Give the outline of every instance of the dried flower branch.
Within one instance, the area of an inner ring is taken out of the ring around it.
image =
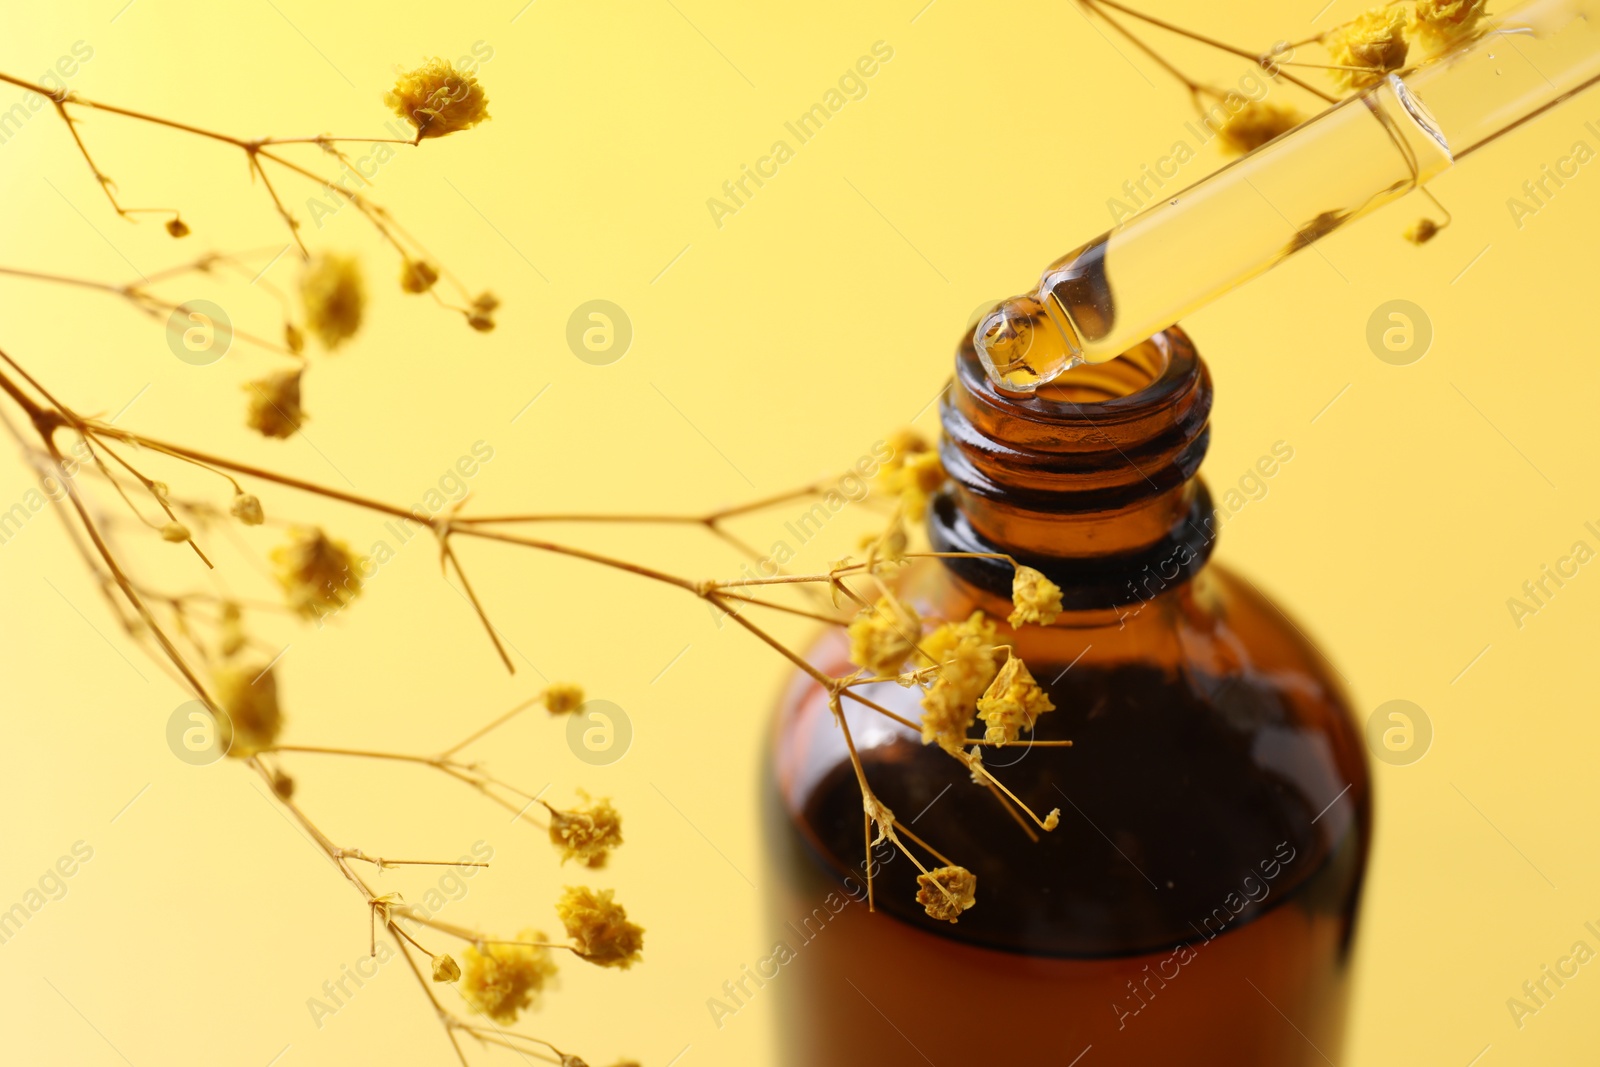
[[[1226,153],[1247,154],[1299,125],[1307,118],[1295,107],[1218,89],[1187,75],[1112,12],[1144,24],[1195,42],[1227,55],[1251,61],[1268,79],[1296,87],[1330,106],[1341,98],[1285,70],[1288,66],[1325,71],[1340,92],[1367,90],[1391,74],[1404,74],[1415,65],[1437,59],[1453,48],[1485,32],[1488,0],[1391,0],[1303,41],[1279,41],[1266,49],[1250,50],[1149,14],[1115,0],[1078,0],[1085,12],[1101,19],[1184,87],[1201,121],[1213,130]],[[1402,235],[1413,244],[1425,244],[1451,223],[1451,214],[1426,188],[1415,187],[1442,214],[1442,220],[1421,218]],[[1326,50],[1327,63],[1295,61],[1298,48],[1315,44]]]

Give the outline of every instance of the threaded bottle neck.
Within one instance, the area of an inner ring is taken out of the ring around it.
[[[1065,592],[1067,606],[1090,610],[1140,600],[1140,574],[1154,568],[1168,584],[1191,575],[1210,556],[1215,524],[1208,493],[1195,475],[1207,449],[1212,392],[1209,375],[1187,335],[1174,326],[1108,363],[1078,367],[1028,398],[1003,394],[992,388],[969,339],[958,355],[955,378],[942,400],[941,458],[951,480],[930,514],[930,535],[940,551],[1006,552],[1050,575]],[[963,578],[1000,594],[1009,587],[1009,568],[978,560],[953,560],[951,569]]]

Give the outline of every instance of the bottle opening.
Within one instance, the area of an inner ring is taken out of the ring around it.
[[[1096,364],[1081,364],[1062,376],[1039,387],[1035,395],[1044,402],[1077,405],[1098,404],[1131,396],[1151,386],[1163,376],[1171,362],[1170,349],[1153,339],[1147,339],[1110,361]]]
[[[930,511],[929,534],[939,551],[973,553],[1005,552],[1050,576],[1078,608],[1103,608],[1127,601],[1131,576],[1182,553],[1185,574],[1198,569],[1210,552],[1211,499],[1195,476],[1207,448],[1211,379],[1185,332],[1172,326],[1102,364],[1080,366],[1024,397],[1002,392],[988,376],[969,339],[958,354],[955,379],[940,405],[943,431],[939,453],[950,480]],[[947,561],[950,570],[971,583],[1004,596],[1012,577],[1010,568],[976,558]]]

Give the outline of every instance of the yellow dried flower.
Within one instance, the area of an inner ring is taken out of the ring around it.
[[[922,698],[922,739],[925,744],[936,741],[949,750],[960,750],[975,716],[977,703],[997,674],[993,651],[996,633],[994,624],[980,611],[974,611],[965,622],[945,622],[922,641],[922,649],[931,664],[939,667],[938,677]]]
[[[461,969],[455,960],[448,954],[440,954],[432,957],[432,979],[436,982],[456,982],[461,976]]]
[[[1048,832],[1054,830],[1059,826],[1060,818],[1060,808],[1053,808],[1048,814],[1043,822],[1043,829]]]
[[[238,603],[230,600],[223,603],[220,629],[221,635],[220,649],[224,656],[233,656],[245,646],[246,638],[242,623],[242,612]]]
[[[974,785],[984,786],[988,785],[987,773],[984,768],[983,759],[983,749],[978,745],[974,744],[972,748],[966,752],[966,764],[969,770],[969,778]]]
[[[1030,622],[1046,626],[1052,624],[1062,611],[1062,590],[1038,570],[1025,566],[1017,566],[1014,574],[1012,596],[1014,611],[1007,617],[1011,626],[1017,627]]]
[[[250,394],[247,416],[247,425],[269,438],[282,439],[292,436],[308,418],[301,408],[301,371],[295,370],[274,373],[245,384],[244,389]]]
[[[584,703],[584,691],[581,686],[573,683],[554,683],[545,689],[542,696],[545,705],[550,714],[563,714],[575,711]]]
[[[1406,38],[1407,8],[1401,4],[1370,9],[1353,21],[1332,31],[1326,42],[1333,64],[1345,67],[1374,68],[1369,70],[1338,70],[1331,72],[1336,80],[1353,89],[1363,89],[1377,83],[1386,74],[1404,66],[1410,45]]]
[[[322,252],[308,264],[300,281],[300,292],[307,325],[327,349],[334,350],[356,333],[361,325],[365,301],[365,292],[358,261],[352,257]]]
[[[358,596],[363,585],[362,570],[367,560],[352,552],[343,542],[331,539],[319,528],[294,528],[290,534],[290,541],[272,551],[271,557],[276,569],[276,579],[285,592],[289,606],[305,619],[316,619],[342,609]]]
[[[430,264],[425,261],[407,258],[402,264],[401,277],[401,287],[406,293],[419,294],[429,291],[436,283],[439,276],[437,270]]]
[[[229,746],[227,752],[230,757],[245,758],[273,743],[281,729],[282,719],[275,674],[272,666],[257,663],[236,666],[224,664],[213,672],[213,689],[218,706],[226,715],[218,724],[221,741]]]
[[[1477,32],[1478,24],[1486,14],[1487,0],[1417,0],[1412,24],[1420,42],[1429,53],[1439,52]]]
[[[230,514],[246,526],[258,526],[264,523],[264,512],[259,498],[252,494],[240,492],[235,495],[230,506]]]
[[[556,966],[551,960],[549,950],[534,944],[491,944],[482,947],[470,946],[464,952],[463,976],[457,987],[464,999],[475,1009],[502,1024],[514,1023],[520,1011],[532,1007],[543,987],[556,975]],[[525,929],[518,933],[517,941],[541,943],[547,940],[541,931]]]
[[[291,776],[279,770],[275,770],[272,775],[271,786],[274,793],[282,799],[287,800],[292,799],[295,789],[295,781]]]
[[[1402,233],[1405,239],[1414,244],[1419,246],[1431,240],[1439,231],[1440,227],[1430,219],[1423,217]]]
[[[1300,124],[1304,118],[1296,109],[1271,103],[1251,101],[1247,103],[1242,109],[1228,117],[1217,132],[1224,150],[1237,154],[1246,154]]]
[[[478,332],[491,332],[496,326],[493,313],[500,305],[500,300],[490,292],[486,291],[474,298],[471,307],[467,313],[467,323]]]
[[[852,662],[881,676],[893,675],[915,647],[921,632],[921,621],[916,611],[907,604],[886,596],[879,598],[874,607],[864,608],[850,624],[847,631],[850,643],[850,658]]]
[[[166,222],[165,227],[169,235],[174,238],[182,238],[186,236],[191,232],[189,227],[181,218],[176,216]]]
[[[863,534],[858,540],[858,549],[870,555],[874,554],[874,572],[893,570],[882,565],[903,563],[910,543],[903,514],[896,512],[887,528],[876,534]]]
[[[918,876],[919,889],[916,899],[930,917],[955,923],[964,911],[975,905],[976,876],[965,867],[947,865]]]
[[[163,540],[172,543],[184,543],[191,540],[191,532],[184,524],[174,521],[169,521],[161,527],[160,532]]]
[[[1039,715],[1054,710],[1054,705],[1037,683],[1020,657],[1013,654],[999,670],[995,678],[977,704],[978,714],[987,725],[985,740],[996,745],[1017,742],[1021,730],[1031,731]]]
[[[575,942],[578,955],[596,965],[626,969],[640,960],[644,931],[642,927],[628,921],[622,905],[613,903],[613,890],[595,890],[584,887],[567,887],[555,908],[568,934]]]
[[[384,101],[398,116],[412,124],[417,130],[417,139],[441,136],[468,129],[489,118],[486,95],[473,74],[461,71],[447,61],[436,57],[417,68],[399,75],[393,90],[385,95]]]
[[[908,429],[893,434],[888,442],[892,455],[881,467],[875,479],[883,492],[899,497],[904,505],[904,512],[913,521],[921,519],[925,513],[928,497],[942,485],[946,476],[937,453],[915,432]]]
[[[284,331],[286,348],[292,353],[298,355],[302,353],[304,349],[305,341],[303,332],[292,323],[286,322]]]
[[[592,868],[604,867],[611,850],[623,844],[620,815],[605,797],[584,807],[568,810],[552,809],[549,833],[551,843],[562,851],[562,864],[576,857]],[[579,795],[586,801],[590,800],[588,795],[580,790]]]

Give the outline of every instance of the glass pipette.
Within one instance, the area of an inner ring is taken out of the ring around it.
[[[1050,264],[1035,291],[1004,301],[978,321],[973,342],[996,388],[1024,396],[1078,364],[1105,362],[1343,225],[1419,187],[1471,153],[1600,80],[1600,0],[1531,0],[1500,18],[1479,36],[1408,72],[1388,76]]]

